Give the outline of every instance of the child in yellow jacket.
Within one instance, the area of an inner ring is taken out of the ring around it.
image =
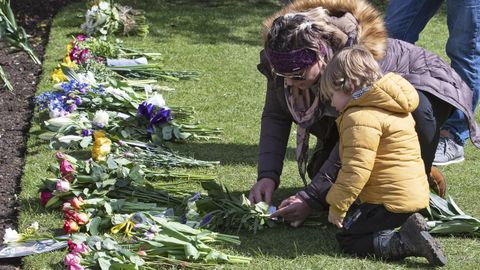
[[[429,188],[414,122],[411,113],[418,106],[419,98],[416,89],[407,81],[400,76],[393,73],[382,75],[378,64],[368,50],[358,45],[338,52],[327,66],[321,78],[321,95],[331,100],[332,105],[341,113],[336,121],[340,135],[339,152],[342,165],[336,180],[326,198],[330,206],[328,220],[343,230],[336,237],[344,252],[361,256],[372,255],[386,259],[402,259],[408,256],[419,256],[427,258],[432,265],[446,265],[446,258],[439,244],[428,232],[428,226],[422,216],[416,212],[427,207],[429,202]],[[348,209],[358,199],[362,204],[344,221]],[[396,227],[401,227],[398,232],[393,231]]]

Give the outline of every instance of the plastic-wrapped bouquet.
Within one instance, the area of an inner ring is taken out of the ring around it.
[[[93,36],[108,36],[117,33],[125,35],[136,35],[144,37],[149,33],[147,21],[143,11],[134,9],[128,6],[123,6],[115,3],[111,0],[109,1],[95,1],[89,10],[85,13],[85,22],[81,26],[82,30],[87,34]]]

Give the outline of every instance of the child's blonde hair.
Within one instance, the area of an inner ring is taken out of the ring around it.
[[[364,47],[359,45],[358,45],[344,49],[337,53],[327,65],[321,77],[320,88],[320,93],[323,100],[329,100],[331,97],[334,91],[342,91],[347,94],[351,93],[353,90],[371,85],[376,81],[382,77],[381,69],[371,53]]]

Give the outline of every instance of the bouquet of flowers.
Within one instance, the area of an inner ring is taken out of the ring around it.
[[[165,190],[159,190],[143,186],[147,182],[146,176],[142,169],[142,166],[120,159],[109,158],[105,162],[98,163],[92,160],[82,161],[78,161],[69,156],[59,152],[56,156],[59,163],[58,170],[56,166],[51,166],[51,170],[57,174],[59,178],[45,178],[39,190],[41,192],[40,197],[42,204],[46,207],[57,207],[70,200],[81,195],[85,198],[96,197],[104,197],[129,200],[133,201],[154,202],[162,206],[174,206],[182,204],[182,200],[171,195]],[[155,177],[155,171],[149,171],[149,177]]]
[[[227,231],[236,230],[237,234],[242,229],[255,232],[266,227],[271,227],[276,224],[270,217],[272,210],[266,202],[260,202],[252,206],[250,202],[243,193],[240,197],[233,196],[225,187],[213,182],[206,182],[201,184],[203,188],[208,191],[208,196],[202,197],[199,193],[190,198],[188,202],[184,221],[191,226],[196,227],[207,228],[211,230],[223,230]]]
[[[89,35],[99,35],[104,36],[111,35],[117,31],[119,27],[119,16],[118,11],[112,3],[113,1],[100,1],[92,5],[90,9],[86,11],[85,17],[86,21],[81,26],[82,30]]]
[[[131,215],[114,215],[111,223],[118,224],[111,229],[111,233],[114,235],[122,231],[129,236],[126,241],[116,240],[107,234],[103,236],[89,236],[81,234],[75,234],[69,242],[70,253],[66,256],[64,261],[67,266],[74,265],[84,267],[99,267],[104,270],[124,264],[122,267],[130,266],[134,268],[142,267],[149,269],[168,266],[196,269],[210,268],[216,264],[227,264],[250,263],[250,258],[230,255],[220,251],[207,244],[214,243],[226,243],[239,245],[238,237],[234,236],[215,233],[210,231],[193,229],[185,225],[170,220],[163,216],[153,215],[148,212],[138,212]]]
[[[129,139],[140,140],[152,138],[153,142],[160,144],[164,141],[181,141],[189,139],[217,139],[222,130],[215,128],[208,128],[199,126],[198,121],[196,123],[191,120],[195,112],[191,107],[167,107],[162,95],[155,94],[143,101],[144,95],[140,95],[128,87],[118,88],[109,87],[105,88],[86,78],[80,78],[76,76],[77,80],[72,80],[68,83],[62,83],[61,87],[63,91],[47,92],[41,94],[34,99],[40,111],[48,111],[51,119],[46,121],[46,126],[57,134],[48,134],[52,137],[59,137],[65,135],[74,135],[89,134],[84,130],[105,129],[113,136],[125,140]],[[72,125],[76,123],[80,123],[76,128]],[[86,113],[72,114],[77,111]],[[52,118],[64,117],[58,120]],[[92,119],[89,125],[87,119]],[[41,137],[46,138],[46,133]],[[92,110],[96,110],[94,115]]]
[[[128,6],[123,6],[118,4],[114,4],[112,0],[110,1],[95,1],[89,10],[85,13],[85,22],[81,26],[82,30],[89,35],[94,36],[109,36],[118,33],[125,35],[136,35],[144,37],[148,34],[148,25],[143,11],[136,10]]]

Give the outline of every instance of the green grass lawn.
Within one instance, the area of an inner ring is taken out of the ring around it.
[[[214,169],[199,169],[190,171],[214,174],[233,191],[247,193],[255,181],[260,119],[263,106],[266,84],[265,79],[256,69],[258,54],[262,47],[260,35],[261,21],[281,7],[272,1],[196,0],[165,1],[160,0],[124,1],[137,8],[145,10],[151,26],[148,38],[123,38],[127,45],[150,51],[158,51],[164,55],[165,65],[175,70],[195,70],[202,73],[200,80],[165,84],[176,88],[175,92],[166,95],[167,104],[195,106],[199,118],[206,124],[223,128],[225,132],[222,140],[192,143],[175,146],[176,150],[200,159],[221,161],[221,165]],[[408,259],[401,263],[388,263],[366,259],[355,259],[341,254],[334,237],[336,230],[332,225],[322,227],[293,229],[285,226],[280,226],[260,232],[256,235],[249,233],[241,233],[242,246],[227,248],[232,252],[254,258],[250,266],[226,266],[229,269],[395,269],[428,267],[425,259]],[[46,211],[40,205],[36,190],[49,164],[54,162],[53,151],[37,138],[39,131],[38,119],[35,117],[30,134],[20,197],[20,230],[24,229],[37,220],[45,231],[62,229],[62,214],[58,211]],[[480,218],[480,208],[477,203],[480,187],[478,167],[479,152],[469,143],[466,148],[466,159],[464,163],[441,168],[448,178],[448,192],[466,213]],[[45,91],[51,88],[49,76],[52,69],[64,55],[66,45],[72,35],[79,32],[82,21],[77,15],[83,13],[85,4],[75,4],[66,8],[55,17],[44,61],[44,72],[38,91]],[[461,237],[439,237],[449,257],[448,269],[476,269],[480,264],[480,242],[477,238]],[[430,23],[422,35],[419,44],[445,57],[444,47],[447,36],[445,12],[440,12]],[[303,184],[298,176],[293,152],[294,144],[292,135],[286,159],[282,185],[275,195],[276,205],[285,197],[295,193]],[[62,269],[63,251],[24,258],[24,269]],[[192,185],[192,191],[199,187]]]

